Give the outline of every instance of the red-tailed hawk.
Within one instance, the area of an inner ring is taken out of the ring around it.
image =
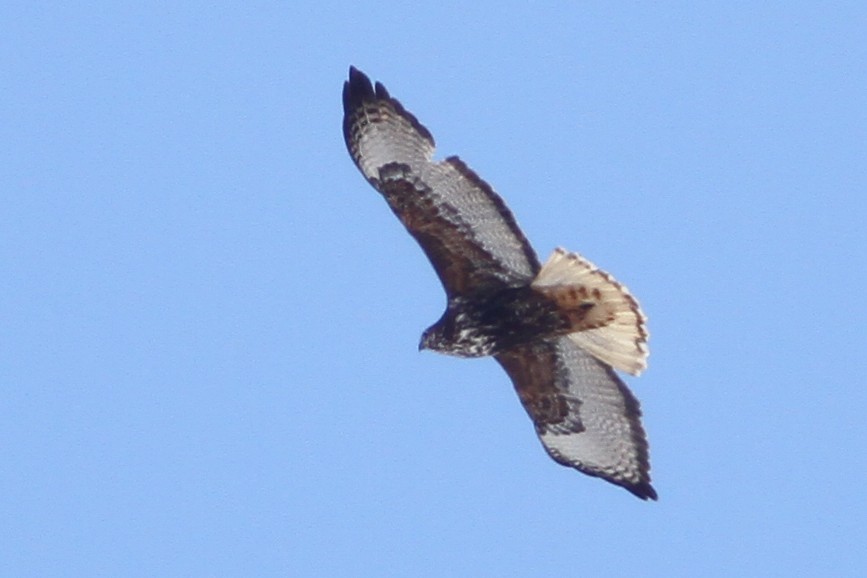
[[[616,374],[615,369],[638,375],[646,366],[648,334],[639,304],[620,283],[582,257],[559,248],[542,264],[499,195],[456,156],[433,162],[434,140],[430,132],[379,83],[374,86],[366,75],[351,66],[343,92],[345,142],[353,161],[424,250],[446,290],[447,308],[441,319],[423,333],[419,347],[462,357],[493,356],[508,373],[545,449],[555,461],[621,486],[644,500],[658,498],[649,477],[648,447],[637,400]]]

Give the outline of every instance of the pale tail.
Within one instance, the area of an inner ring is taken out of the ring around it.
[[[567,334],[573,342],[601,361],[619,370],[635,375],[639,374],[646,368],[648,332],[645,325],[646,319],[636,300],[625,287],[616,281],[613,277],[579,255],[557,248],[550,256],[531,285],[535,289],[555,301],[569,315],[574,332]]]

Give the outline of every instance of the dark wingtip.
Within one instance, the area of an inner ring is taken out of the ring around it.
[[[638,484],[628,486],[624,485],[625,489],[626,489],[639,498],[643,500],[649,500],[658,501],[658,494],[649,482],[642,482]]]
[[[391,97],[384,85],[380,82],[372,83],[369,77],[354,66],[350,66],[348,80],[344,82],[343,93],[344,121],[344,134],[348,147],[352,115],[367,102],[386,101],[400,115],[410,122],[423,138],[429,141],[433,147],[434,140],[428,129],[419,123],[415,116],[404,109],[400,102]]]
[[[349,79],[344,83],[343,94],[343,100],[344,112],[348,114],[357,109],[363,102],[373,100],[375,96],[374,88],[369,78],[362,72],[353,66],[349,67]]]
[[[373,83],[367,75],[353,66],[349,67],[349,79],[344,84],[344,110],[349,111],[353,110],[364,102],[368,102],[376,100],[390,100],[391,98],[389,93],[385,86],[380,82]]]
[[[375,93],[376,97],[380,99],[387,100],[391,98],[389,93],[385,86],[380,82],[377,81],[375,84]]]

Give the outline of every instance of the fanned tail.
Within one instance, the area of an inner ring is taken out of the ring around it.
[[[646,319],[637,301],[622,284],[578,254],[569,252],[557,247],[542,267],[531,286],[536,290],[556,302],[569,319],[573,330],[568,336],[573,342],[601,361],[617,369],[637,376],[646,368],[648,355],[647,342],[649,335],[645,325]]]

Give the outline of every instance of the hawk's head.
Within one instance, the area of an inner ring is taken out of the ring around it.
[[[442,340],[441,334],[436,330],[436,326],[432,326],[423,332],[418,347],[419,351],[426,350],[432,350],[436,351],[440,349],[439,344]]]

